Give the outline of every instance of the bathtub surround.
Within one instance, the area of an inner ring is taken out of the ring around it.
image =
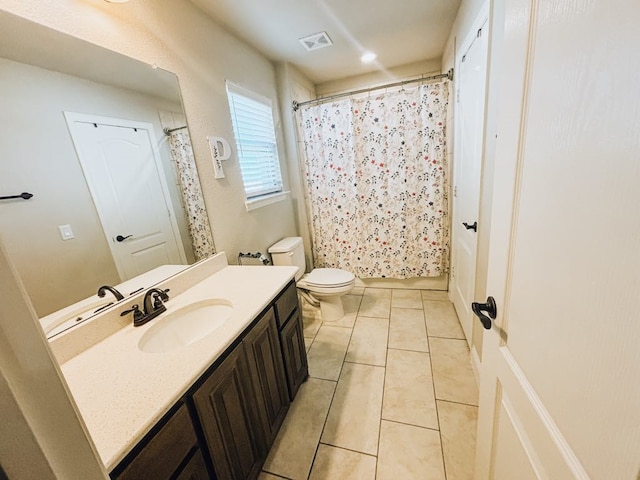
[[[446,160],[445,119],[448,100],[448,82],[440,82],[383,94],[354,97],[321,105],[302,108],[300,126],[305,144],[306,185],[312,226],[314,266],[348,269],[361,278],[406,278],[440,276],[447,271],[449,245],[447,164]]]

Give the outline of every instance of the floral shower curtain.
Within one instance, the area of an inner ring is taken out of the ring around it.
[[[352,98],[302,109],[301,126],[305,147],[306,184],[311,222],[315,266],[341,268],[352,272],[360,278],[406,278],[441,275],[447,271],[449,243],[447,174],[445,124],[448,95],[448,81],[371,97]]]
[[[191,143],[187,129],[172,131],[169,136],[169,143],[171,155],[177,170],[179,184],[188,223],[189,231],[196,260],[200,260],[216,253],[207,213],[204,202],[201,187]]]

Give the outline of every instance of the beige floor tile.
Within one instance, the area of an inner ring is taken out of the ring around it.
[[[448,295],[448,291],[426,290],[421,291],[422,296],[422,300],[437,301],[450,301]]]
[[[430,361],[428,353],[389,349],[387,360],[383,402],[382,419],[389,420],[438,430],[438,420]]]
[[[331,322],[324,322],[324,324],[332,326],[336,326],[347,327],[351,328],[354,326],[362,298],[362,296],[354,295],[346,295],[342,297],[343,306],[345,314],[343,318],[337,321]]]
[[[363,286],[356,286],[348,293],[351,295],[357,295],[362,296],[364,293],[365,287]]]
[[[469,349],[465,340],[436,338],[430,336],[429,340],[436,398],[440,400],[447,400],[474,405],[478,405],[478,390],[474,375],[471,367]]]
[[[314,307],[307,302],[306,301],[302,301],[303,333],[304,337],[314,338],[322,324],[319,307]]]
[[[350,362],[382,366],[386,365],[387,345],[389,326],[389,319],[383,318],[372,318],[359,316],[355,324],[346,356],[345,361]]]
[[[464,334],[453,305],[452,302],[426,300],[423,302],[428,334],[428,335],[436,337],[465,339]]]
[[[437,406],[440,422],[442,443],[447,480],[473,480],[476,438],[477,417],[478,407],[441,401],[437,401]]]
[[[308,361],[309,375],[312,377],[336,381],[338,380],[351,335],[352,330],[347,328],[328,326],[321,326],[308,353]]]
[[[320,444],[314,463],[309,480],[375,480],[376,470],[376,457],[326,445]]]
[[[391,303],[391,289],[386,289],[366,288],[363,296],[358,315],[362,316],[373,317],[389,318]]]
[[[291,405],[287,415],[263,466],[264,471],[295,480],[304,479],[308,477],[335,389],[335,382],[309,378],[300,388],[294,402]]]
[[[408,308],[423,309],[421,291],[419,290],[394,289],[392,292],[392,299],[391,308]]]
[[[284,477],[273,475],[266,472],[261,472],[259,476],[258,475],[258,480],[283,480],[281,479],[289,480]]]
[[[308,352],[314,340],[314,338],[304,337],[305,347],[308,354]]]
[[[321,441],[327,444],[369,454],[376,455],[378,447],[378,435],[380,422],[383,392],[384,376],[385,368],[373,366],[349,363],[345,363],[338,384],[323,433]]]
[[[391,422],[383,420],[381,425],[380,438],[380,445],[377,468],[377,480],[409,480],[413,479],[420,480],[445,480],[445,476],[439,432],[434,430]]]
[[[391,312],[389,334],[389,348],[419,351],[427,352],[429,350],[423,310],[414,309],[392,308]]]

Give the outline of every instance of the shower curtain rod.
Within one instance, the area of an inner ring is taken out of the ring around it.
[[[167,136],[176,131],[187,128],[186,124],[185,126],[170,129],[167,127],[163,129],[163,131]]]
[[[433,80],[442,78],[446,78],[452,81],[454,72],[453,67],[446,73],[413,79],[382,85],[374,87],[347,92],[319,98],[302,102],[293,101],[293,112],[297,111],[302,106],[315,103],[318,104],[333,100],[334,99],[357,94],[370,92],[374,90],[389,88],[399,86],[403,86],[407,84],[429,80]]]

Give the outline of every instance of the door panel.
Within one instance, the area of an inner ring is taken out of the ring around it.
[[[68,113],[67,117],[75,146],[108,242],[122,280],[129,279],[163,264],[182,264],[186,261],[168,198],[152,137],[150,125],[140,124],[135,128],[126,126],[127,121],[122,120],[123,126],[88,122],[86,116]],[[118,235],[129,237],[122,241],[115,240]]]
[[[458,86],[456,120],[460,126],[457,133],[458,137],[456,152],[453,230],[453,249],[452,298],[467,341],[471,346],[473,317],[470,307],[474,295],[476,268],[477,232],[462,226],[463,222],[471,225],[479,219],[479,199],[484,127],[484,117],[487,51],[488,45],[487,39],[488,35],[485,22],[485,28],[481,28],[466,49],[458,68]]]
[[[476,472],[476,478],[516,478],[583,479],[636,479],[640,470],[640,388],[637,300],[640,289],[640,223],[635,221],[640,200],[640,165],[637,152],[640,147],[640,94],[633,76],[640,70],[640,60],[635,53],[640,44],[632,18],[640,18],[640,3],[632,1],[600,2],[563,1],[561,10],[554,0],[501,0],[494,3],[494,31],[501,29],[502,56],[494,57],[502,72],[497,143],[487,290],[499,303],[495,328],[484,336]]]

